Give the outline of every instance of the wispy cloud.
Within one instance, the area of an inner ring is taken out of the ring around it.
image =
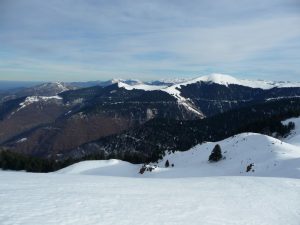
[[[195,76],[211,72],[224,72],[242,77],[251,76],[255,78],[281,80],[286,78],[300,81],[300,5],[298,0],[271,0],[235,1],[231,0],[211,1],[206,0],[202,1],[168,1],[160,0],[148,1],[120,0],[109,1],[83,0],[57,0],[47,1],[31,0],[21,1],[1,0],[0,5],[0,79],[68,80],[106,79],[115,76],[132,77],[142,79],[154,79],[163,76]]]

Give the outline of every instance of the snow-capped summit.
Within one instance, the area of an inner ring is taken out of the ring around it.
[[[74,88],[69,85],[64,84],[66,83],[60,82],[47,82],[49,83],[45,83],[29,88],[27,88],[23,90],[19,93],[19,95],[24,96],[54,96],[60,93]]]
[[[62,82],[47,82],[49,83],[44,83],[40,85],[34,87],[34,89],[38,90],[45,89],[57,89],[59,91],[64,91],[68,90],[67,86]]]
[[[268,89],[275,88],[296,87],[300,87],[300,82],[275,81],[253,80],[243,79],[239,79],[234,77],[230,75],[217,73],[213,73],[208,75],[203,76],[181,83],[177,84],[177,86],[184,86],[195,83],[199,82],[212,83],[228,86],[231,85],[238,85],[253,88],[258,88],[267,90]]]
[[[196,78],[190,80],[176,85],[177,87],[184,86],[195,83],[201,82],[218,84],[227,86],[232,85],[237,85],[254,88],[269,89],[270,89],[276,86],[276,83],[267,81],[255,80],[253,80],[239,79],[229,75],[216,73],[206,75]]]
[[[213,74],[212,74],[200,77],[193,80],[191,81],[194,82],[205,82],[221,84],[227,86],[230,84],[234,84],[241,85],[241,81],[237,79],[236,78],[229,75],[215,73]]]

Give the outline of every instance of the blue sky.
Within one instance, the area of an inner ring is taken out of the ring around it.
[[[294,0],[188,0],[150,0],[51,0],[47,1],[39,0],[0,0],[0,80],[76,81],[99,80],[105,80],[113,77],[132,78],[147,80],[175,77],[195,77],[215,72],[228,74],[241,78],[275,80],[283,80],[300,81],[300,0]]]

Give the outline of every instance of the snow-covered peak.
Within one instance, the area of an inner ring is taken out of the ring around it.
[[[176,83],[176,88],[180,88],[180,86],[184,86],[195,83],[202,82],[209,83],[213,83],[227,86],[232,85],[237,85],[249,87],[253,88],[270,89],[274,87],[276,87],[276,83],[272,82],[257,80],[253,80],[239,79],[229,75],[216,73],[215,73],[203,76],[181,83],[177,84]]]
[[[45,83],[29,88],[27,88],[19,92],[21,93],[18,93],[22,96],[54,96],[60,93],[74,88],[70,86],[68,86],[64,83],[60,82],[47,82],[49,83]]]
[[[300,82],[276,81],[253,80],[243,79],[239,79],[234,77],[230,75],[215,73],[203,76],[181,83],[177,84],[176,83],[176,88],[180,88],[180,86],[184,86],[195,83],[199,82],[212,83],[228,86],[231,85],[238,85],[252,88],[256,88],[265,89],[265,90],[277,87],[277,88],[294,87],[300,87]]]
[[[204,82],[215,83],[224,85],[229,86],[227,85],[232,84],[241,85],[241,82],[237,79],[236,78],[229,75],[220,74],[214,73],[216,74],[212,74],[200,77],[190,81],[191,82],[198,82],[202,81]]]
[[[47,83],[44,83],[33,88],[38,89],[55,89],[61,92],[69,90],[68,89],[68,88],[64,83],[60,82],[51,82]]]

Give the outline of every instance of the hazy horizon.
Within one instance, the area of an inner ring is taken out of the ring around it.
[[[4,80],[0,79],[1,84],[6,83],[12,83],[10,84],[17,83],[28,83],[28,85],[41,84],[41,83],[54,82],[72,83],[97,82],[104,82],[109,81],[114,79],[127,80],[137,80],[143,82],[159,81],[163,81],[168,82],[166,81],[185,80],[191,80],[204,76],[211,75],[213,74],[202,74],[202,75],[191,77],[163,77],[155,79],[156,78],[150,79],[142,79],[136,78],[110,77],[101,79],[101,76],[99,79],[89,80],[90,79],[82,80],[70,80],[66,81],[60,80],[35,80]],[[245,80],[251,80],[255,81],[256,80],[266,81],[283,82],[281,81],[288,82],[300,82],[300,76],[298,80],[288,80],[284,79],[280,80],[271,80],[261,79],[253,77],[249,78],[246,77],[242,78],[228,74],[220,74],[223,75],[228,75],[238,79]]]

